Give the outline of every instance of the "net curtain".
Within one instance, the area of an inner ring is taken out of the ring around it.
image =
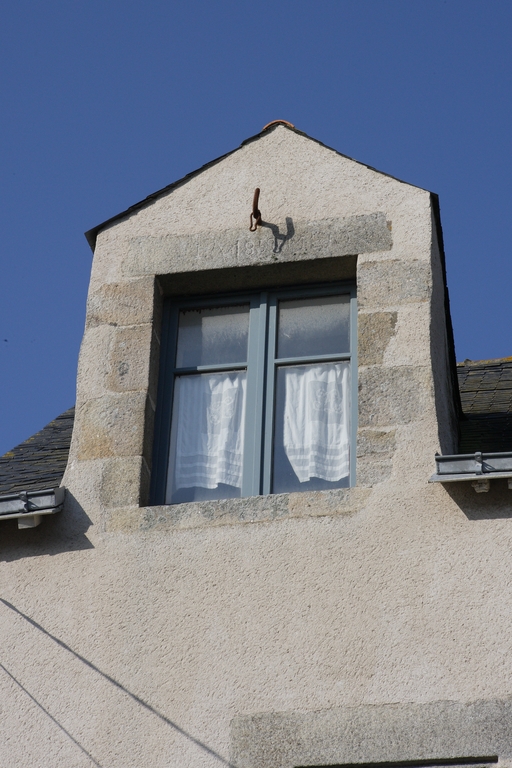
[[[242,371],[177,377],[174,408],[176,414],[175,485],[177,489],[197,486],[212,489],[221,483],[241,488],[242,476],[246,391],[246,372]],[[285,400],[283,424],[283,441],[285,452],[298,479],[302,484],[314,477],[333,482],[349,475],[349,363],[330,363],[308,366],[292,366],[281,369],[285,377]]]

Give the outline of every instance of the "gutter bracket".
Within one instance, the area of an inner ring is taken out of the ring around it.
[[[490,479],[477,479],[472,482],[472,486],[477,493],[485,493],[489,491],[490,487]],[[510,486],[510,479],[509,481],[509,488]]]
[[[18,518],[18,529],[25,529],[37,527],[41,522],[41,515],[37,514],[33,514],[31,515],[27,515],[23,517]]]

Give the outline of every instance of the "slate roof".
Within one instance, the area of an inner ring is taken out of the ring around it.
[[[460,434],[459,453],[490,452],[512,451],[512,357],[493,360],[475,361],[467,360],[457,365],[457,371],[463,416],[460,423]]]
[[[70,445],[75,411],[73,406],[48,424],[43,429],[0,457],[0,496],[8,493],[29,490],[47,490],[60,485],[66,467]]]

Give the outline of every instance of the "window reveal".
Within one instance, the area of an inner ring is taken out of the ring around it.
[[[173,503],[264,494],[345,487],[354,483],[354,398],[355,296],[352,288],[344,286],[268,292],[198,301],[169,302],[167,309],[167,362],[159,391],[158,438],[154,503]]]

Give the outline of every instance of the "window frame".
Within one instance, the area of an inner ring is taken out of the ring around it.
[[[350,365],[350,452],[349,487],[356,485],[357,390],[357,306],[356,289],[353,281],[338,282],[215,294],[165,298],[163,307],[160,365],[155,421],[150,500],[151,505],[167,505],[166,496],[175,377],[181,373],[205,373],[226,370],[247,370],[247,378],[244,456],[241,498],[271,494],[273,455],[273,441],[277,368],[284,365],[305,365],[323,362],[348,361]],[[349,319],[349,349],[347,353],[289,358],[276,358],[278,302],[284,300],[347,294],[350,300]],[[182,309],[237,305],[242,303],[249,304],[249,331],[246,363],[199,366],[185,369],[175,367],[179,314]]]

